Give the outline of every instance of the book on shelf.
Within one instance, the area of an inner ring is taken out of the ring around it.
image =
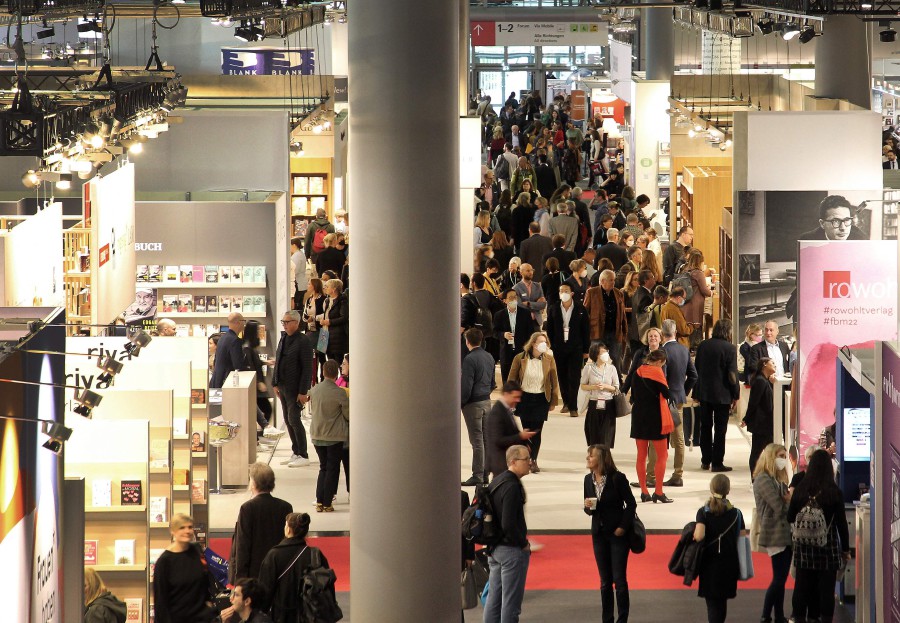
[[[186,324],[176,324],[176,331],[175,335],[178,337],[190,337],[190,325]]]
[[[148,282],[158,283],[162,281],[163,273],[163,265],[149,265],[149,269]]]
[[[254,304],[254,297],[251,295],[246,295],[242,297],[242,303],[243,309],[245,313],[253,312],[257,311]]]
[[[266,339],[266,328],[264,323],[260,323],[258,329],[258,333],[260,341],[260,346],[263,347],[267,346]],[[268,357],[268,355],[265,356]]]
[[[264,313],[266,310],[265,297],[261,295],[254,295],[254,310],[257,312]]]
[[[232,283],[243,283],[243,266],[232,266],[232,280],[231,278]]]
[[[231,311],[233,312],[250,311],[248,310],[244,310],[243,305],[243,297],[239,296],[231,297]]]
[[[206,389],[202,388],[192,388],[191,391],[191,404],[197,404],[199,405],[206,404]]]
[[[170,463],[169,444],[169,439],[150,439],[149,448],[149,468],[168,468]]]
[[[219,266],[219,283],[231,283],[231,266]]]
[[[84,540],[84,564],[85,566],[98,564],[98,540]]]
[[[143,623],[143,598],[125,598],[126,610],[126,623]]]
[[[90,272],[90,255],[88,252],[78,253],[78,264],[80,272]]]
[[[187,293],[183,293],[178,295],[178,312],[183,313],[193,313],[193,296]]]
[[[162,312],[167,313],[175,312],[177,310],[178,300],[177,295],[162,295]]]
[[[155,570],[155,565],[159,557],[166,549],[160,548],[150,548],[149,551],[149,580],[152,584]]]
[[[325,194],[324,185],[324,177],[320,176],[311,176],[309,179],[309,189],[308,194],[314,195],[318,195]]]
[[[206,524],[202,522],[195,522],[194,526],[195,538],[196,542],[201,546],[201,549],[205,550],[207,546],[207,537]]]
[[[218,297],[214,295],[209,295],[211,296],[207,296],[206,303],[206,309],[207,313],[215,313],[219,311],[218,301]]]
[[[192,281],[195,283],[201,283],[205,282],[205,278],[204,267],[201,265],[192,265]]]
[[[166,265],[164,268],[164,283],[179,283],[179,267],[175,265]]]
[[[293,236],[298,237],[305,237],[309,224],[307,220],[303,218],[298,218],[293,221]]]
[[[309,194],[309,184],[310,178],[306,176],[295,176],[293,179],[293,194]]]
[[[191,439],[191,452],[203,452],[206,450],[205,441],[205,435],[203,431],[193,431]]]
[[[219,313],[226,316],[231,313],[231,296],[223,295],[219,297],[218,303]]]
[[[142,480],[122,480],[120,484],[121,506],[138,506],[143,504]]]
[[[94,479],[91,484],[92,490],[92,501],[91,505],[94,507],[111,507],[111,481],[104,479]]]
[[[206,503],[207,483],[205,479],[192,480],[191,487],[191,498],[192,502],[201,503]]]
[[[198,313],[206,313],[206,297],[203,295],[195,295],[194,298],[194,311]]]
[[[308,198],[304,196],[300,197],[293,197],[291,201],[291,216],[301,216],[308,215]]]
[[[219,267],[216,265],[205,265],[204,269],[205,283],[217,283],[219,280]]]
[[[150,522],[157,523],[164,523],[168,522],[168,498],[163,496],[149,498],[150,518]]]
[[[312,197],[310,201],[310,213],[311,215],[316,212],[320,209],[325,209],[326,207],[325,197]]]
[[[114,559],[116,565],[135,565],[135,539],[116,539],[114,549]]]
[[[173,418],[173,435],[180,436],[187,436],[187,418]]]
[[[243,272],[242,279],[243,283],[254,283],[254,266],[243,266]]]
[[[184,283],[189,283],[193,281],[193,265],[180,265],[179,270],[179,282]]]
[[[266,268],[263,264],[263,266],[253,266],[253,278],[252,280],[254,283],[263,284],[266,282]]]
[[[188,485],[188,474],[189,470],[181,468],[173,469],[173,485],[182,486]]]
[[[149,281],[149,265],[137,264],[137,270],[136,281],[139,283],[144,283]]]

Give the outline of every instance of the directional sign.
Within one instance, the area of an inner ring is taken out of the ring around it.
[[[472,45],[477,46],[494,46],[525,45],[530,46],[553,45],[599,46],[608,44],[608,30],[606,22],[503,22],[471,21]]]

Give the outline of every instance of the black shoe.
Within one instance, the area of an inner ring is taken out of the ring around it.
[[[659,495],[653,493],[651,497],[653,503],[661,502],[665,504],[674,502],[674,499],[668,498],[665,494]]]
[[[671,487],[683,487],[683,480],[680,478],[673,477],[663,482],[664,486]]]
[[[651,501],[653,496],[650,494],[641,493],[641,501],[642,503]]]
[[[712,466],[711,469],[712,472],[728,472],[733,471],[733,468],[728,466],[722,465],[718,465],[720,466]]]
[[[634,488],[640,489],[641,487],[640,483],[638,482],[630,482],[630,486]],[[646,484],[648,488],[651,488],[655,487],[655,481],[649,480],[648,479]]]
[[[701,462],[701,470],[705,471],[710,469],[710,464]]]
[[[484,481],[482,479],[475,476],[473,476],[461,483],[461,486],[474,486],[478,484],[483,484]]]

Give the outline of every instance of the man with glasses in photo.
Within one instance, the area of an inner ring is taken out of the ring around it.
[[[291,441],[292,455],[280,463],[292,468],[309,465],[308,450],[306,432],[301,420],[301,413],[303,406],[309,399],[308,394],[311,384],[313,360],[313,348],[308,338],[300,329],[301,314],[295,310],[285,312],[281,321],[283,331],[276,350],[274,371],[272,383],[276,396],[280,401],[283,415]]]
[[[233,371],[242,369],[244,362],[241,337],[246,321],[240,312],[233,312],[227,317],[228,330],[222,333],[216,347],[213,373],[210,383],[210,388],[221,388],[229,374]]]
[[[868,236],[856,226],[856,206],[852,205],[845,197],[838,195],[831,195],[822,200],[819,206],[819,227],[799,236],[799,240],[868,240]]]

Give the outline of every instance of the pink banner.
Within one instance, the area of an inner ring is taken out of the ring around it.
[[[897,336],[897,241],[822,240],[818,241],[799,241],[799,321],[798,326],[799,356],[796,369],[799,391],[798,443],[801,457],[805,447],[817,443],[821,430],[835,422],[836,392],[836,358],[839,347],[861,348],[872,347],[874,340],[894,340]]]

